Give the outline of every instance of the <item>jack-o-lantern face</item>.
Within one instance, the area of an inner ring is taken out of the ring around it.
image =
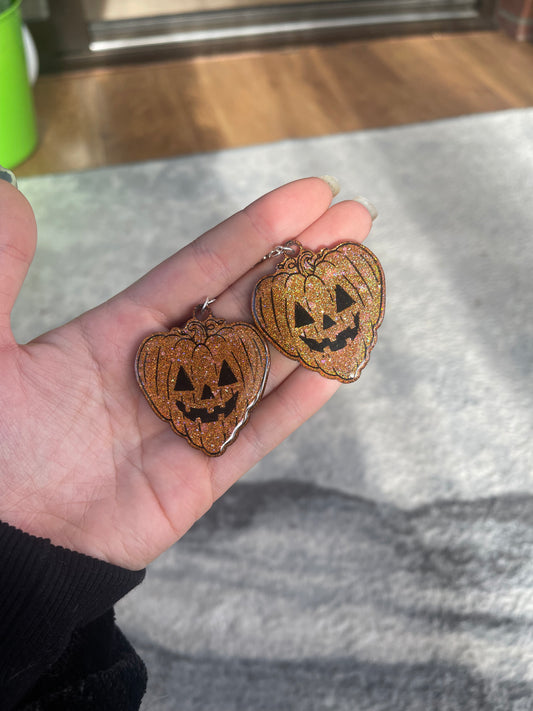
[[[288,256],[278,265],[274,274],[262,278],[257,284],[252,301],[252,312],[257,325],[279,350],[289,357],[299,361],[306,367],[319,372],[324,376],[346,382],[356,381],[368,358],[377,338],[376,331],[383,318],[385,295],[384,275],[381,266],[373,253],[362,245],[354,243],[343,243],[332,249],[324,249],[317,253],[301,248],[296,256]]]
[[[191,444],[212,456],[221,455],[228,445],[235,440],[240,429],[248,419],[251,410],[259,400],[264,388],[269,367],[268,347],[252,325],[240,322],[231,324],[210,317],[203,321],[191,318],[183,329],[175,328],[168,332],[154,334],[143,341],[137,353],[136,368],[138,382],[156,414],[168,422],[176,433],[188,439]]]

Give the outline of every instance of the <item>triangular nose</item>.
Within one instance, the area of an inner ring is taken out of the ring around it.
[[[214,397],[211,389],[208,385],[204,385],[204,386],[201,398],[203,400],[210,399]]]
[[[323,319],[323,328],[326,329],[330,328],[330,327],[335,325],[335,322],[326,314],[324,314]]]

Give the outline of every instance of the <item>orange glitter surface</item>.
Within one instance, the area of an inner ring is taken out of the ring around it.
[[[210,315],[204,320],[191,318],[183,328],[174,328],[166,332],[151,334],[141,344],[137,353],[135,366],[138,383],[155,413],[169,424],[174,432],[187,439],[190,444],[211,456],[219,456],[236,439],[240,430],[247,421],[251,411],[262,396],[270,366],[269,352],[265,341],[252,325],[242,322],[227,323]]]
[[[366,364],[377,338],[377,329],[383,320],[385,304],[385,282],[383,270],[377,258],[369,249],[358,243],[344,242],[335,247],[314,252],[301,246],[298,242],[291,242],[298,250],[297,255],[288,255],[278,264],[274,273],[258,280],[252,299],[252,313],[257,326],[280,352],[324,376],[345,383],[356,381]]]

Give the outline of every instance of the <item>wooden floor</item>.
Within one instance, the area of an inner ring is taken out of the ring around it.
[[[16,171],[19,176],[88,169],[94,167],[274,141],[285,138],[313,136],[533,105],[533,45],[520,44],[495,31],[464,34],[392,38],[256,53],[189,59],[44,76],[37,81],[35,96],[40,134],[40,148]]]

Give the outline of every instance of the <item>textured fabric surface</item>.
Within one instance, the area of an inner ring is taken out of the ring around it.
[[[48,673],[43,675],[37,684],[17,707],[17,711],[130,711],[139,707],[146,688],[146,669],[141,659],[114,623],[114,612],[110,610],[85,627],[75,631],[65,652]]]
[[[52,544],[48,540],[35,537],[0,521],[0,710],[7,711],[15,706],[27,709],[90,708],[79,701],[101,700],[97,705],[100,710],[134,708],[134,699],[139,703],[145,688],[145,670],[140,660],[114,625],[112,605],[143,580],[145,571],[130,571]],[[115,690],[114,703],[103,704],[111,689]],[[115,703],[122,697],[132,699],[131,705]],[[98,685],[104,686],[99,694]]]
[[[362,193],[376,203],[381,213],[366,244],[380,257],[387,277],[387,311],[371,361],[356,384],[344,387],[320,413],[260,464],[149,570],[146,582],[118,606],[119,624],[148,664],[150,680],[144,708],[151,711],[312,711],[332,708],[336,711],[528,711],[533,708],[533,456],[532,431],[533,293],[533,110],[519,110],[391,129],[339,135],[69,175],[20,180],[21,187],[35,207],[40,230],[39,251],[16,310],[15,327],[20,339],[31,337],[111,295],[193,237],[269,189],[298,176],[336,174],[344,188],[340,198]]]

